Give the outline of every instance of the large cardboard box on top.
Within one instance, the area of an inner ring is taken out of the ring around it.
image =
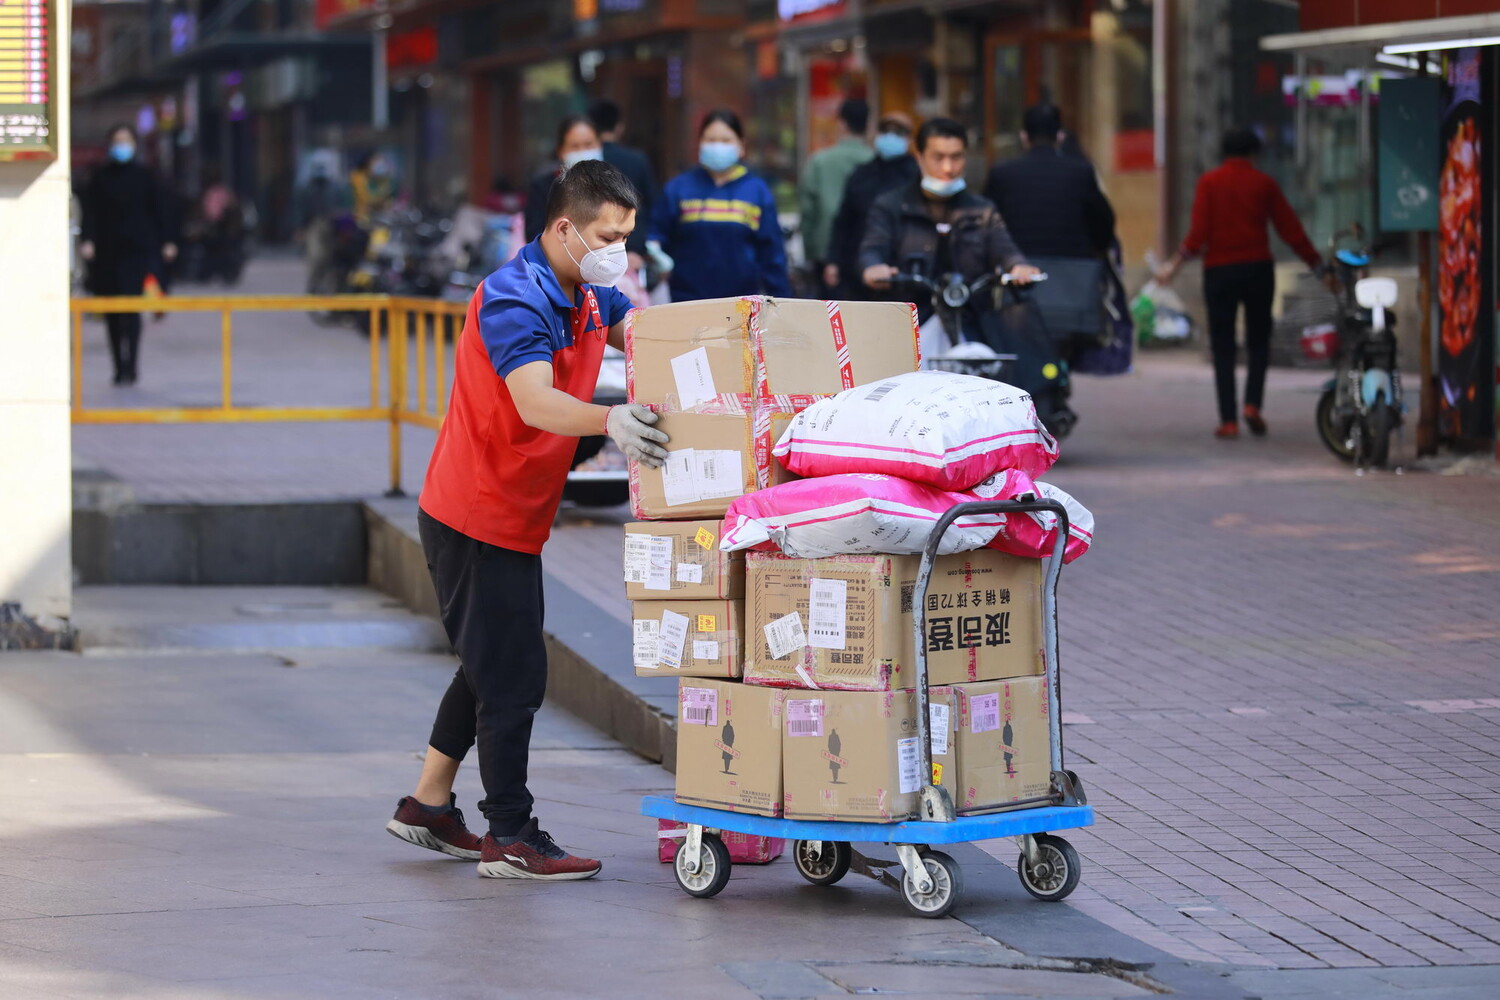
[[[739,677],[742,673],[744,632],[743,601],[737,600],[673,600],[632,602],[633,663],[637,676]]]
[[[747,628],[744,676],[747,683],[789,687],[878,691],[909,688],[916,684],[912,601],[921,557],[901,555],[846,555],[814,559],[794,559],[772,553],[750,552],[747,563]],[[947,684],[1040,674],[1044,668],[1041,611],[1041,563],[986,549],[938,557],[928,586],[926,643],[930,684]]]
[[[668,466],[658,471],[630,464],[632,511],[641,520],[722,516],[733,497],[790,479],[770,453],[790,417],[816,400],[861,384],[917,369],[915,310],[907,303],[832,302],[751,296],[671,304],[632,311],[626,321],[627,381],[630,401],[646,404],[662,415],[658,426],[670,436]]]
[[[624,574],[627,596],[631,601],[664,599],[689,600],[740,599],[744,592],[744,556],[742,552],[726,553],[719,549],[723,522],[715,520],[633,522],[625,526],[624,549]]]
[[[920,759],[915,732],[916,695],[910,691],[874,692],[788,691],[786,695],[783,755],[786,813],[788,819],[898,821],[916,816],[919,802]]]
[[[731,681],[683,678],[679,683],[676,789],[676,798],[679,802],[776,817],[782,815],[782,716],[786,691],[750,687]]]
[[[941,687],[931,689],[930,713],[933,724],[933,763],[940,784],[948,789],[960,813],[973,813],[1048,794],[1051,784],[1048,689],[1044,675]]]

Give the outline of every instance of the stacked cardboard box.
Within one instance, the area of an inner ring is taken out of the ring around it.
[[[678,800],[774,816],[783,814],[782,716],[785,693],[774,688],[741,685],[747,622],[743,557],[718,553],[722,517],[732,498],[791,478],[774,462],[770,449],[793,415],[821,397],[917,368],[915,309],[904,303],[846,303],[747,297],[672,304],[632,312],[627,320],[627,380],[630,399],[660,413],[659,427],[670,436],[668,464],[660,470],[631,467],[631,500],[638,523],[627,526],[625,563],[628,595],[633,602],[635,671],[640,675],[679,675]]]

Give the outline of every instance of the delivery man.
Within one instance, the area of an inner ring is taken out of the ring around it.
[[[419,529],[445,628],[462,664],[439,706],[421,776],[412,795],[402,798],[388,831],[419,846],[478,862],[480,876],[568,881],[597,875],[600,862],[568,855],[539,828],[526,782],[532,721],[543,700],[547,670],[543,633],[542,548],[549,534],[579,437],[607,433],[631,459],[656,468],[667,457],[655,414],[639,403],[606,407],[590,403],[606,343],[622,348],[627,298],[613,287],[626,269],[626,240],[634,229],[639,196],[621,171],[603,161],[582,161],[565,172],[550,191],[542,234],[483,282],[473,297],[455,353],[455,374],[450,406],[436,443],[420,498]],[[467,830],[451,790],[461,760],[476,741],[488,830],[482,841]]]

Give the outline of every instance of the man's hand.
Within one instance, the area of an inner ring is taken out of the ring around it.
[[[1030,284],[1043,273],[1039,268],[1032,265],[1018,265],[1008,272],[1013,284],[1024,286]]]
[[[161,251],[163,259],[166,263],[172,263],[178,257],[178,249],[175,244],[170,242],[163,245]]]
[[[660,468],[664,463],[668,453],[661,445],[668,441],[668,436],[662,431],[654,427],[659,418],[657,414],[644,405],[636,403],[615,405],[609,410],[606,422],[606,431],[608,435],[628,458],[639,462],[649,468]]]
[[[92,261],[95,256],[95,244],[91,241],[83,241],[79,246],[79,254],[84,261]]]
[[[1155,281],[1160,285],[1170,285],[1182,264],[1181,256],[1175,255],[1164,264],[1157,268],[1153,276]]]
[[[862,276],[864,283],[871,288],[880,289],[890,288],[891,279],[898,273],[897,269],[887,264],[877,264],[866,268]]]
[[[834,288],[839,284],[840,276],[840,270],[837,264],[833,263],[829,263],[824,266],[822,274],[824,285],[829,288]]]

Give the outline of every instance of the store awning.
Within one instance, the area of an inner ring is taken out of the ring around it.
[[[1377,50],[1389,45],[1418,44],[1424,42],[1444,42],[1463,39],[1493,39],[1500,35],[1500,13],[1484,14],[1354,26],[1266,36],[1259,41],[1261,50],[1310,53],[1343,50]]]
[[[166,60],[144,72],[124,77],[77,96],[79,100],[95,100],[162,91],[178,85],[191,74],[253,68],[287,57],[371,47],[370,36],[282,33],[262,35],[239,33],[215,37]]]

